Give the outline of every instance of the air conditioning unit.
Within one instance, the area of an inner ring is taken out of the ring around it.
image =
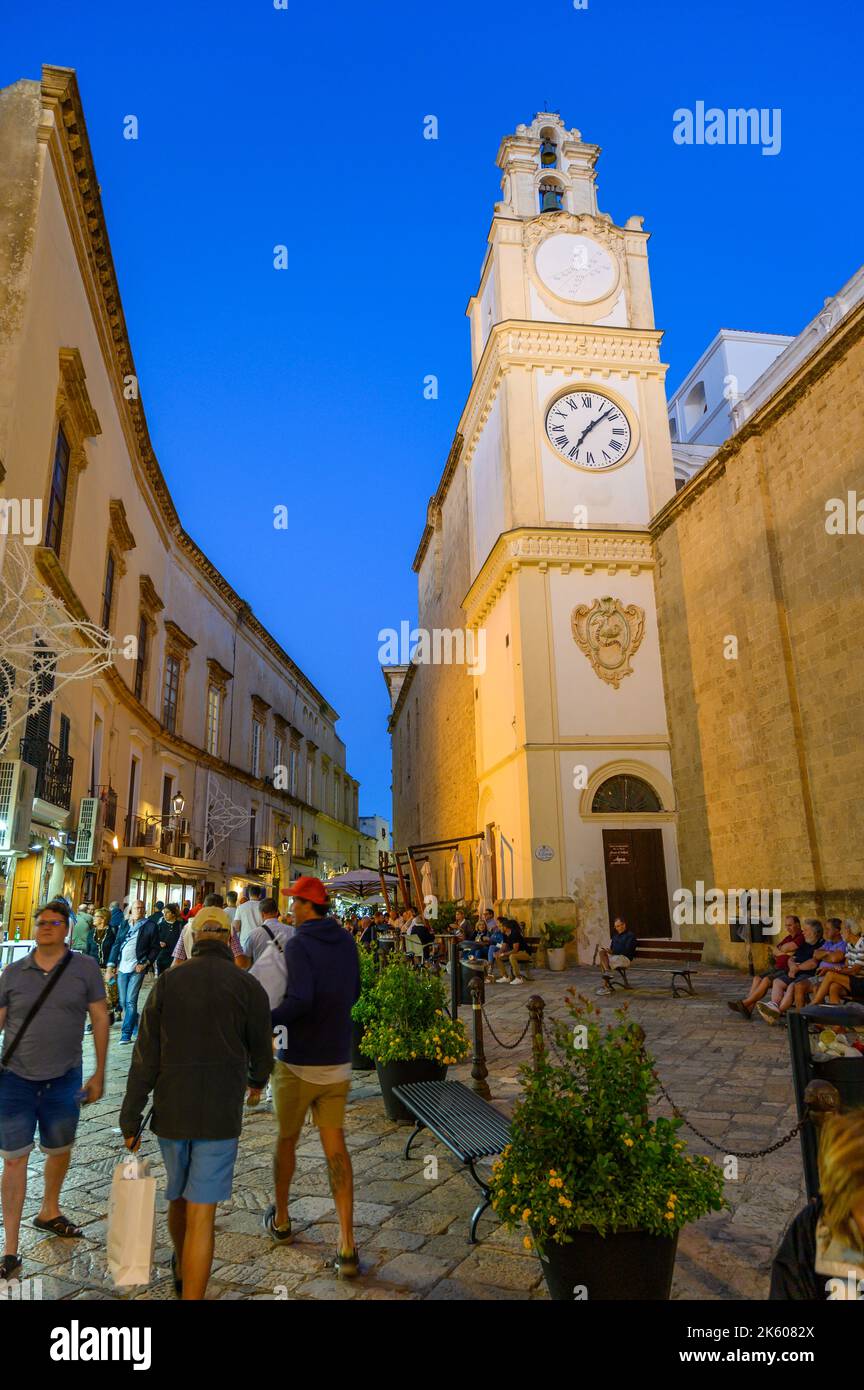
[[[20,760],[0,761],[0,854],[15,851],[26,851],[29,847],[32,810],[38,769]]]
[[[81,799],[75,846],[70,860],[70,864],[92,864],[96,857],[101,823],[102,801],[97,797],[86,797]]]

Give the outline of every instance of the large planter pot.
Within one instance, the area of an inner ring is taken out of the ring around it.
[[[566,947],[554,948],[547,948],[547,956],[548,968],[553,971],[561,972],[565,970],[566,960]]]
[[[678,1237],[677,1230],[671,1238],[638,1231],[621,1231],[603,1237],[589,1229],[575,1233],[573,1241],[563,1245],[546,1241],[540,1259],[551,1300],[572,1302],[583,1299],[590,1301],[665,1301],[670,1297]]]
[[[375,1064],[387,1116],[389,1120],[413,1123],[415,1118],[393,1094],[393,1087],[414,1082],[437,1080],[442,1080],[446,1077],[447,1067],[429,1059],[420,1058],[415,1060],[387,1062]]]
[[[375,1069],[375,1061],[363,1053],[361,1049],[361,1040],[366,1026],[356,1021],[352,1021],[351,1066],[353,1070],[364,1071],[371,1071]]]

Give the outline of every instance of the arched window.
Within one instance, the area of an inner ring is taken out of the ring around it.
[[[594,796],[591,810],[596,813],[646,813],[663,811],[662,805],[653,787],[643,779],[629,774],[620,774],[610,778],[599,787]]]
[[[699,381],[693,386],[688,394],[684,403],[684,416],[685,424],[688,434],[695,429],[708,409],[704,382]]]
[[[549,180],[544,180],[539,187],[539,196],[540,212],[558,211],[562,209],[564,192],[563,187],[556,182]]]
[[[557,167],[557,149],[553,131],[549,129],[544,129],[541,133],[540,161],[542,169]]]

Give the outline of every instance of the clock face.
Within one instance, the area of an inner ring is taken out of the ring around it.
[[[543,240],[538,247],[535,258],[536,271],[545,286],[559,298],[580,303],[590,303],[609,295],[617,283],[618,269],[613,257],[599,244],[587,236],[570,233],[554,233]]]
[[[547,411],[545,429],[549,443],[569,463],[590,470],[601,470],[613,467],[625,457],[631,445],[632,434],[629,422],[622,409],[610,398],[593,389],[580,388],[555,399]]]

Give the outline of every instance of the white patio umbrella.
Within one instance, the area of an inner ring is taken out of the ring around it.
[[[457,847],[454,851],[450,861],[451,899],[457,903],[465,899],[465,864],[463,855]]]
[[[366,869],[355,869],[326,880],[325,886],[329,894],[339,892],[354,895],[361,898],[367,898],[381,893],[381,879],[377,871]],[[398,880],[393,876],[385,873],[384,882],[388,888],[396,888]]]
[[[482,918],[485,911],[493,907],[492,895],[493,891],[492,862],[491,850],[484,838],[478,843],[477,856],[478,917]]]
[[[432,879],[432,873],[430,861],[427,859],[421,864],[421,885],[424,901],[434,895]]]

